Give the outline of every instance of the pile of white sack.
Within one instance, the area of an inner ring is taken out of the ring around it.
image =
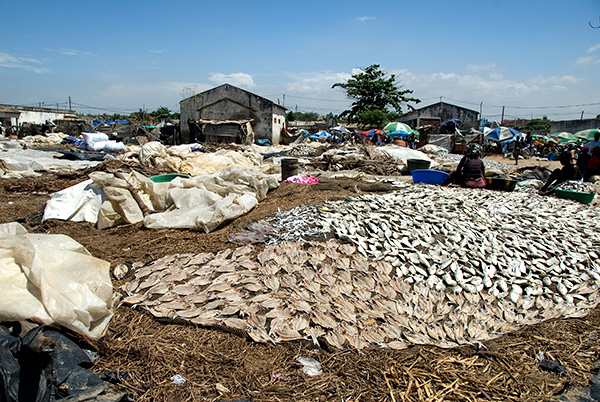
[[[108,134],[102,133],[90,133],[84,132],[82,134],[84,143],[81,145],[81,149],[98,152],[102,151],[108,153],[119,153],[127,151],[125,144],[122,142],[118,142],[114,140],[109,140]]]
[[[104,172],[94,172],[89,175],[91,179],[51,195],[51,199],[46,204],[43,220],[55,219],[92,222],[100,229],[112,227],[125,223],[132,224],[142,222],[146,228],[179,228],[196,229],[208,233],[223,223],[234,219],[248,212],[266,197],[268,191],[279,186],[278,178],[257,171],[230,166],[215,173],[188,178],[178,177],[169,182],[155,182],[135,171],[116,177],[112,174]]]

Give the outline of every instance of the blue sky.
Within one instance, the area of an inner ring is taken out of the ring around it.
[[[600,0],[560,1],[556,0],[392,1],[237,1],[60,1],[51,2],[23,0],[3,3],[0,36],[0,103],[65,107],[70,95],[76,111],[129,113],[144,108],[150,111],[162,106],[178,112],[178,101],[192,93],[200,92],[226,82],[283,104],[293,110],[337,114],[351,105],[341,89],[331,89],[332,84],[345,81],[360,68],[379,63],[384,71],[398,75],[400,83],[426,105],[442,100],[483,112],[483,117],[499,120],[504,105],[506,118],[548,117],[555,121],[600,115],[600,30],[589,27],[600,25]]]

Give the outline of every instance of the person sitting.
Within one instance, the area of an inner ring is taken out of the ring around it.
[[[592,176],[600,175],[600,145],[592,149],[592,155],[586,167],[585,173],[584,177],[586,182],[591,181]]]
[[[539,191],[539,194],[544,195],[548,195],[553,193],[555,188],[561,183],[570,180],[581,180],[581,174],[577,166],[572,163],[572,158],[570,152],[564,151],[559,156],[559,160],[563,167],[560,169],[555,169],[551,174],[545,183]]]
[[[466,155],[462,158],[457,167],[456,171],[452,172],[446,180],[444,184],[447,185],[454,183],[458,184],[464,187],[479,188],[483,188],[486,186],[485,175],[485,168],[482,160],[479,159],[480,153],[480,146],[477,144],[469,144]]]

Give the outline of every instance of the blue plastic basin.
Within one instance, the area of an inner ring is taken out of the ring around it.
[[[414,183],[422,183],[438,185],[442,185],[446,179],[449,175],[448,173],[441,171],[429,169],[418,169],[411,172]]]

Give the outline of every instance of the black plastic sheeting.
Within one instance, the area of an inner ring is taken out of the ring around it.
[[[90,357],[94,352],[82,345],[77,339],[60,329],[49,326],[39,326],[26,333],[21,339],[18,335],[20,325],[14,324],[12,333],[7,326],[0,325],[0,402],[35,401],[35,402],[70,401],[125,402],[130,400],[125,393],[113,393],[102,379],[89,370],[93,363]]]

